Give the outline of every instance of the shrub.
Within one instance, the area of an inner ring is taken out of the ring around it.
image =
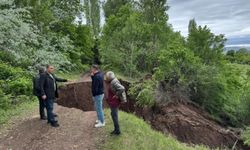
[[[6,95],[5,94],[0,88],[0,109],[6,110],[10,108],[11,105],[10,96]]]
[[[183,84],[188,84],[196,74],[196,71],[200,64],[199,59],[198,57],[195,57],[193,52],[181,45],[182,44],[178,42],[174,42],[166,49],[161,50],[158,58],[159,60],[159,66],[156,70],[156,72],[154,75],[156,80],[160,81],[164,81],[171,82],[175,79],[176,84],[182,83]]]
[[[222,109],[227,98],[226,95],[226,83],[225,79],[221,78],[217,67],[206,66],[202,66],[198,71],[198,73],[196,77],[190,85],[191,93],[191,99],[199,104],[208,111],[213,114],[218,114]]]
[[[29,78],[23,77],[19,77],[21,78],[18,78],[14,80],[9,83],[9,89],[10,91],[7,92],[14,94],[15,95],[31,95],[32,87],[32,82]]]
[[[5,63],[0,63],[0,71],[1,69],[0,76],[0,86],[4,92],[8,94],[19,95],[30,95],[31,93],[32,84],[31,77],[29,74],[20,68],[16,67],[13,67]]]
[[[28,73],[24,71],[20,68],[16,67],[12,67],[12,66],[5,63],[0,63],[0,71],[1,69],[0,76],[0,80],[11,80],[17,78],[17,77],[28,76]]]
[[[155,82],[151,80],[147,80],[147,81],[140,83],[138,83],[132,84],[130,88],[129,89],[129,95],[132,95],[130,96],[135,97],[136,103],[137,104],[140,106],[152,106],[154,105],[156,101],[155,100]]]
[[[244,141],[244,144],[250,146],[250,127],[247,127],[245,131],[242,133],[242,137]]]

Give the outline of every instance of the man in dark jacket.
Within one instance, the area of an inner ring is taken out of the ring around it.
[[[104,114],[103,110],[103,106],[104,90],[104,76],[100,71],[98,65],[93,65],[91,69],[92,87],[92,93],[94,102],[98,120],[96,122],[95,126],[96,128],[105,126]]]
[[[52,127],[58,127],[59,125],[57,121],[56,122],[55,117],[53,113],[53,104],[56,97],[57,99],[58,95],[57,82],[67,82],[67,80],[66,79],[62,79],[58,78],[53,74],[54,70],[54,67],[51,65],[47,65],[47,71],[43,74],[42,74],[40,79],[41,91],[42,98],[45,102],[47,111],[47,115],[48,123],[50,123]]]
[[[43,68],[39,68],[39,74],[34,77],[33,80],[33,94],[38,97],[39,103],[39,109],[40,119],[42,120],[46,120],[45,111],[44,112],[45,107],[45,103],[43,99],[42,98],[40,87],[40,82],[39,84],[41,73],[42,75],[45,71],[45,69]]]

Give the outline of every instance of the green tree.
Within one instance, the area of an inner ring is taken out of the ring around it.
[[[141,39],[144,31],[145,33],[141,19],[141,15],[133,9],[132,5],[124,5],[119,11],[116,16],[113,15],[109,17],[107,24],[104,28],[101,47],[102,45],[102,57],[103,61],[107,64],[111,64],[115,68],[120,68],[120,70],[124,70],[125,74],[131,77],[137,75],[138,72],[136,68],[138,64],[137,59],[138,54],[140,50],[140,44],[142,43]]]
[[[108,0],[104,3],[103,7],[105,15],[106,20],[107,19],[112,15],[116,15],[121,7],[131,2],[131,0]]]
[[[245,48],[242,48],[237,51],[231,50],[227,52],[226,57],[229,61],[234,62],[232,63],[246,64],[250,65],[250,51]]]
[[[14,3],[9,3],[8,8],[0,10],[0,18],[1,16],[0,23],[2,24],[0,28],[0,42],[1,44],[0,49],[4,51],[11,54],[13,57],[11,64],[21,66],[24,68],[29,68],[33,69],[38,66],[49,62],[54,63],[58,67],[62,66],[66,66],[70,64],[67,58],[64,54],[68,51],[72,50],[71,41],[67,37],[57,38],[54,34],[50,34],[50,36],[46,37],[42,36],[33,24],[29,11],[23,8],[18,8],[12,7]],[[3,3],[0,3],[1,7]]]
[[[93,34],[95,37],[96,38],[98,38],[100,33],[100,4],[99,0],[85,0],[84,3],[84,8],[85,8],[84,10],[87,21],[87,25],[89,25],[91,27]]]
[[[167,0],[139,0],[140,11],[142,14],[143,21],[147,29],[147,33],[144,36],[144,45],[143,45],[145,53],[141,53],[140,57],[140,61],[143,62],[148,62],[146,63],[142,63],[140,70],[144,70],[151,71],[156,67],[157,67],[157,55],[159,55],[159,50],[163,48],[165,48],[163,43],[165,43],[168,39],[167,40],[168,34],[172,31],[167,23],[168,17],[167,13],[166,13],[169,7],[167,5]]]
[[[224,45],[226,40],[224,36],[225,35],[219,34],[221,35],[214,35],[207,26],[201,27],[203,26],[196,26],[196,23],[194,19],[191,19],[189,23],[189,32],[187,40],[187,44],[188,48],[194,51],[195,55],[200,57],[203,61],[203,63],[208,64],[214,64],[218,63],[223,59],[223,55]]]

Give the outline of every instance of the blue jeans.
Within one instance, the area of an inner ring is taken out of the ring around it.
[[[98,120],[102,123],[104,123],[104,117],[103,106],[103,102],[104,94],[100,95],[98,95],[93,97],[95,107],[96,113],[97,111],[97,116]]]
[[[47,115],[48,122],[51,123],[55,122],[55,118],[53,113],[53,109],[54,99],[46,99],[46,103]]]

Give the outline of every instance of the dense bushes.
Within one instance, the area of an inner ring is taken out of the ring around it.
[[[1,62],[0,63],[0,71],[1,69],[0,76],[0,93],[1,97],[0,102],[0,109],[7,109],[11,107],[12,105],[10,104],[18,104],[26,100],[27,100],[31,99],[26,97],[30,97],[28,96],[32,95],[32,76],[25,71],[20,68],[16,67],[12,67],[11,65]]]
[[[250,127],[247,127],[243,134],[242,133],[242,137],[244,140],[244,144],[245,144],[249,146],[250,146]]]
[[[0,88],[0,109],[6,110],[9,109],[11,105],[10,96],[5,94]]]
[[[234,63],[245,64],[246,64],[250,65],[250,51],[244,48],[239,49],[238,51],[232,50],[227,51],[226,58],[230,61]]]
[[[132,84],[129,90],[129,92],[128,94],[135,98],[136,102],[139,106],[152,106],[156,103],[155,99],[155,95],[154,97],[156,91],[155,90],[155,82],[151,80],[147,80],[142,83],[136,83]]]

